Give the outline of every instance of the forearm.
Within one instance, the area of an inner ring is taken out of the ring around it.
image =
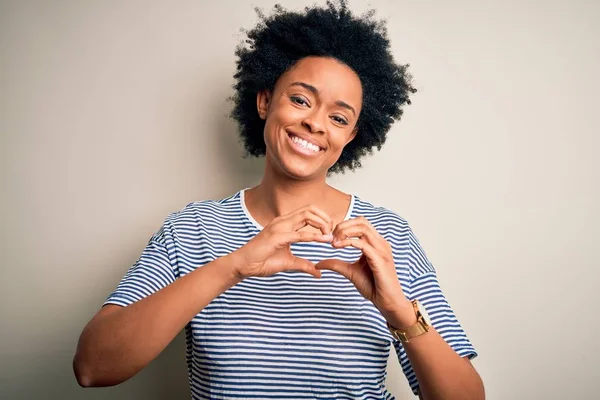
[[[174,338],[193,317],[204,308],[216,297],[239,281],[232,268],[228,257],[223,257],[205,265],[149,296],[137,302],[109,313],[95,317],[86,327],[81,335],[74,361],[75,372],[83,386],[107,386],[114,385],[129,379],[156,357]]]
[[[469,361],[459,356],[446,342],[433,327],[429,331],[411,340],[403,345],[417,378],[423,400],[459,400],[467,399],[480,400],[485,398],[483,383],[479,375]],[[392,326],[399,327],[412,325],[416,320],[412,306],[410,302],[385,317]]]

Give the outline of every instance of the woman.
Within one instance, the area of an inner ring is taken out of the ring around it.
[[[108,386],[128,380],[157,356],[182,328],[186,328],[188,370],[193,398],[311,398],[392,399],[384,386],[386,361],[392,345],[414,392],[426,399],[483,399],[482,381],[468,360],[476,354],[440,290],[435,271],[404,218],[327,185],[327,174],[360,167],[360,159],[374,147],[380,148],[393,121],[399,118],[413,88],[405,66],[394,64],[383,24],[368,17],[356,18],[343,3],[296,13],[278,7],[248,34],[250,46],[238,48],[233,117],[238,124],[248,154],[267,157],[262,183],[221,200],[195,202],[170,215],[102,308],[83,330],[73,364],[81,386]]]

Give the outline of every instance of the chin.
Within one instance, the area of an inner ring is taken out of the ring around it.
[[[278,171],[278,173],[291,179],[304,181],[322,179],[326,177],[330,167],[323,162],[327,159],[326,154],[321,153],[318,157],[307,157],[301,154],[296,153],[294,150],[289,148],[285,145],[274,146],[275,151],[267,151],[267,162],[270,167]]]
[[[278,160],[277,164],[281,173],[290,178],[296,180],[304,180],[302,181],[317,179],[326,176],[327,171],[328,169],[323,170],[322,166],[314,162],[313,163],[302,160],[297,160],[288,159],[284,160]]]
[[[318,178],[324,175],[320,171],[305,165],[303,166],[296,164],[294,165],[284,166],[285,174],[289,177],[298,180],[309,180]]]

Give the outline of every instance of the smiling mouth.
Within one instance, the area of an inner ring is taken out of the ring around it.
[[[306,150],[310,151],[314,153],[319,153],[319,152],[324,150],[324,149],[297,136],[293,134],[288,132],[288,135],[291,141],[296,145]]]

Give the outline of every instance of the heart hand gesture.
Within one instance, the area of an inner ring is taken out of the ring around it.
[[[396,271],[391,246],[376,230],[366,218],[360,217],[339,223],[334,229],[332,246],[336,248],[353,247],[361,250],[362,254],[358,260],[352,263],[345,262],[337,259],[328,259],[319,262],[315,267],[320,270],[328,269],[339,273],[351,281],[362,295],[376,306],[384,316],[397,310],[399,306],[407,305],[408,301],[404,295]]]
[[[240,280],[252,276],[269,276],[281,271],[292,270],[306,272],[318,278],[321,276],[321,271],[315,268],[315,264],[307,260],[295,256],[291,253],[290,244],[298,242],[331,242],[332,238],[331,232],[333,224],[330,218],[326,213],[315,206],[309,205],[287,214],[275,218],[257,235],[242,247],[231,254],[236,264],[235,272]],[[307,225],[317,228],[322,232],[299,231]]]

